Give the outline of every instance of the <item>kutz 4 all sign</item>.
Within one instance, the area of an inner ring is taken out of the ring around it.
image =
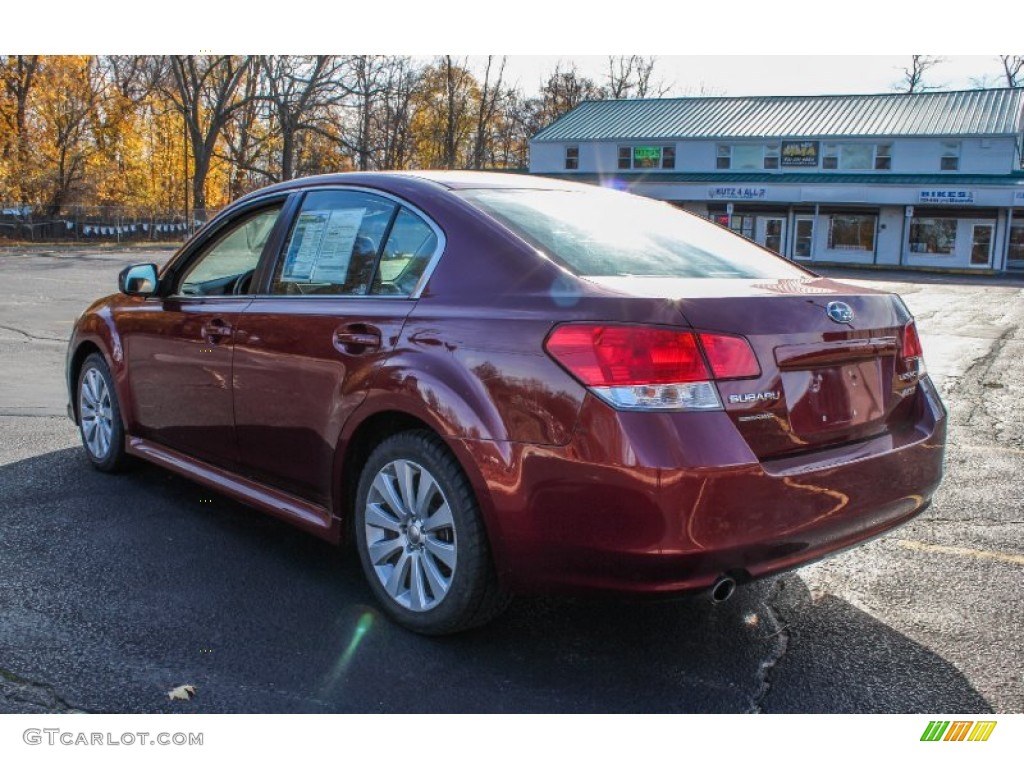
[[[997,723],[996,721],[930,721],[920,739],[922,741],[987,741],[992,733]]]

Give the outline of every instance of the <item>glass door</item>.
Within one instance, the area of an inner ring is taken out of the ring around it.
[[[779,254],[783,253],[782,252],[785,224],[785,219],[781,217],[761,217],[759,220],[759,231],[758,242],[767,249]]]
[[[1009,244],[1007,256],[1007,269],[1024,270],[1024,222],[1019,222],[1015,221],[1011,226],[1009,230]],[[1024,214],[1024,209],[1019,213]]]
[[[795,259],[808,259],[812,258],[812,254],[814,227],[814,217],[797,217],[795,221],[795,228],[794,249],[793,254]]]
[[[974,224],[972,228],[972,233],[970,263],[972,267],[986,267],[991,265],[993,235],[994,227],[992,224]]]

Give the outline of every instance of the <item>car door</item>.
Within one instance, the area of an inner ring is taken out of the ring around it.
[[[208,234],[167,269],[161,279],[160,294],[120,311],[116,320],[121,333],[130,376],[129,383],[136,434],[215,465],[230,467],[237,463],[231,383],[233,336],[242,310],[252,301],[249,285],[262,253],[279,218],[284,198],[243,211]]]
[[[443,241],[439,229],[395,199],[373,192],[351,189],[311,191],[305,195],[273,270],[268,270],[263,291],[241,313],[235,338],[234,403],[240,458],[247,472],[262,481],[320,504],[328,504],[334,455],[342,427],[352,412],[364,399],[378,367],[396,343],[404,323],[415,302],[416,288],[429,262],[440,252]]]

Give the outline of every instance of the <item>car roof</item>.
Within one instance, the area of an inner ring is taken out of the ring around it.
[[[234,202],[242,202],[270,194],[296,189],[336,185],[369,186],[392,192],[410,185],[425,188],[457,190],[464,189],[519,189],[591,191],[595,189],[592,185],[571,182],[514,172],[441,170],[404,170],[400,171],[353,172],[329,174],[301,177],[259,189],[245,195]]]

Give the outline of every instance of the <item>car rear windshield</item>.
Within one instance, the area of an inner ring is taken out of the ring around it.
[[[806,276],[806,272],[724,228],[662,202],[625,193],[597,188],[583,191],[520,189],[464,189],[457,193],[579,276],[650,276],[708,278],[789,278]]]

